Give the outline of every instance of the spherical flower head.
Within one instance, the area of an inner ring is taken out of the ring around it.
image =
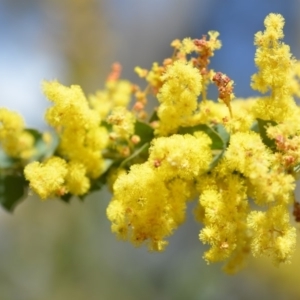
[[[279,14],[271,13],[265,18],[264,23],[264,24],[266,28],[266,33],[269,39],[275,41],[284,37],[283,31],[284,23],[285,23],[284,18]]]
[[[65,179],[66,183],[66,187],[69,192],[74,195],[82,195],[84,194],[89,190],[90,186],[90,181],[88,177],[86,175],[86,170],[83,164],[78,162],[73,161],[73,162],[68,163],[68,172]]]
[[[16,158],[18,158],[26,161],[31,159],[30,158],[36,153],[36,149],[34,147],[35,139],[29,132],[23,131],[22,132],[16,135],[14,135],[4,140],[2,143],[3,150],[10,156]]]
[[[114,193],[114,189],[113,188],[114,184],[118,178],[122,175],[126,175],[127,173],[126,169],[122,168],[118,168],[116,167],[114,168],[110,168],[110,170],[107,179],[107,185],[109,189],[109,190],[112,194]]]
[[[25,125],[22,116],[15,112],[10,111],[5,108],[0,108],[0,143],[5,153],[11,157],[23,160],[24,161],[29,160],[33,156],[35,152],[34,143],[34,137],[28,132],[23,129]]]
[[[251,131],[247,132],[238,132],[231,135],[230,139],[230,143],[224,157],[231,169],[238,171],[247,176],[255,177],[264,172],[268,172],[270,164],[273,159],[271,153],[263,143],[259,134]]]
[[[237,171],[244,175],[248,180],[249,185],[249,193],[256,203],[260,205],[277,201],[280,203],[290,203],[292,196],[292,192],[295,187],[295,180],[291,174],[280,171],[280,166],[276,160],[276,156],[264,145],[259,134],[252,132],[239,132],[231,135],[229,146],[224,156],[224,162],[229,170]]]
[[[157,98],[161,104],[158,109],[158,116],[160,120],[160,124],[157,131],[161,135],[166,135],[170,133],[174,133],[178,127],[185,124],[195,111],[197,107],[197,99],[200,94],[202,85],[201,83],[202,79],[199,70],[195,68],[190,64],[183,61],[175,61],[173,64],[168,66],[165,73],[160,77],[163,82],[163,86],[160,89]]]
[[[22,116],[15,112],[13,112],[5,108],[0,108],[0,141],[10,137],[11,136],[15,136],[17,135],[23,130],[24,126],[24,121],[22,117]]]
[[[56,81],[51,82],[43,82],[43,90],[45,94],[50,101],[54,102],[54,106],[49,108],[46,113],[46,119],[49,124],[55,128],[63,126],[63,127],[82,128],[88,129],[92,127],[99,126],[100,122],[100,118],[96,111],[91,110],[88,105],[88,103],[80,86],[74,85],[67,87],[62,85]]]
[[[62,148],[59,148],[61,154],[63,154],[70,161],[76,161],[82,163],[85,167],[87,176],[91,178],[97,178],[102,172],[104,166],[104,162],[100,149],[94,149],[86,147],[83,144],[74,142],[68,143],[66,139],[60,146]],[[72,141],[72,139],[69,140]]]
[[[65,188],[64,189],[65,178],[68,172],[67,164],[66,161],[58,157],[52,157],[43,163],[33,162],[27,165],[24,170],[25,178],[29,181],[29,185],[32,190],[39,195],[42,200],[47,199],[47,198],[59,195],[64,194]]]
[[[231,102],[232,110],[234,113],[232,117],[233,118],[226,118],[221,121],[225,120],[227,121],[223,123],[226,129],[229,133],[242,132],[248,132],[251,127],[256,120],[252,113],[252,109],[253,103],[252,99],[247,99],[245,102],[245,99],[235,99],[235,100]]]
[[[255,34],[255,37],[254,44],[259,47],[266,48],[272,47],[278,45],[278,41],[284,37],[283,29],[285,21],[281,14],[277,14],[271,13],[265,18],[264,23],[266,29],[264,32],[260,31]]]
[[[281,123],[288,119],[291,119],[295,113],[298,109],[293,97],[285,95],[287,96],[277,97],[275,102],[273,97],[268,97],[258,98],[254,106],[253,107],[252,112],[255,118],[259,118],[265,120],[271,120],[277,123]]]
[[[251,249],[254,256],[261,256],[265,255],[271,257],[274,263],[278,264],[283,262],[286,263],[290,262],[291,256],[295,250],[296,242],[296,229],[290,225],[289,214],[286,206],[282,205],[278,205],[269,208],[266,212],[253,211],[249,215],[247,220],[249,229],[251,229],[253,235],[251,245]]]
[[[185,179],[191,179],[196,177],[207,171],[212,158],[212,153],[210,148],[211,140],[206,134],[198,132],[197,137],[188,134],[182,135],[175,134],[169,137],[161,137],[154,140],[150,149],[149,162],[153,168],[157,170],[165,178],[179,177]]]
[[[114,185],[114,196],[107,209],[107,215],[112,224],[112,231],[116,233],[118,237],[131,241],[134,245],[139,246],[146,243],[150,250],[155,250],[162,251],[167,243],[164,239],[170,234],[175,226],[174,221],[169,215],[168,210],[168,190],[161,178],[156,173],[147,163],[139,165],[133,165],[128,174],[119,176]]]
[[[111,113],[107,118],[107,122],[113,125],[113,130],[117,135],[117,137],[127,139],[132,135],[134,134],[134,125],[136,120],[133,114],[125,108],[120,106],[114,108]]]
[[[87,148],[97,151],[104,149],[108,145],[109,137],[107,129],[104,127],[95,127],[86,132],[84,143],[85,144]]]
[[[19,152],[19,156],[21,159],[28,160],[36,153],[36,149],[34,148],[34,144],[35,142],[34,137],[28,132],[24,131],[20,134],[19,139],[19,144],[18,142],[19,147],[18,148]]]
[[[175,101],[180,102],[180,98],[176,100],[176,95],[168,94],[168,92],[175,92],[180,95],[182,93],[187,90],[192,94],[198,96],[201,91],[201,76],[198,69],[194,68],[191,64],[181,61],[175,61],[172,65],[168,66],[165,73],[161,77],[161,79],[164,83],[165,88],[160,90],[158,97],[159,102],[166,102],[171,103]]]

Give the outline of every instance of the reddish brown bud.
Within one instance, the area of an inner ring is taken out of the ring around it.
[[[157,168],[161,166],[161,161],[159,160],[154,160],[153,164],[155,168]]]
[[[121,73],[122,67],[120,63],[116,62],[114,63],[113,64],[111,68],[112,69],[110,74],[108,75],[107,80],[108,81],[115,81],[119,79]]]

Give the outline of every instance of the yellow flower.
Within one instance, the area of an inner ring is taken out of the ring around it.
[[[53,82],[44,82],[44,92],[50,101],[54,102],[54,106],[48,109],[46,115],[46,119],[50,125],[56,127],[60,136],[59,153],[63,155],[68,161],[77,161],[84,165],[87,175],[92,178],[96,178],[101,174],[103,166],[103,159],[100,151],[107,146],[108,140],[108,134],[106,129],[100,126],[100,118],[97,112],[89,107],[88,103],[80,87],[76,86],[66,87],[55,81]]]
[[[188,134],[182,135],[173,135],[169,137],[161,137],[154,140],[150,149],[150,155],[148,160],[152,167],[157,170],[162,177],[166,179],[174,177],[174,176],[189,180],[201,175],[208,170],[212,157],[212,153],[210,148],[211,140],[207,135],[198,131],[196,137]]]
[[[281,172],[275,155],[263,144],[260,135],[254,132],[239,132],[231,135],[230,144],[224,156],[224,162],[227,166],[229,170],[237,171],[244,175],[248,180],[251,187],[249,192],[251,197],[259,204],[264,204],[276,201],[280,203],[289,203],[292,199],[292,192],[295,187],[294,179],[292,175]]]
[[[65,192],[64,183],[65,185],[65,178],[68,172],[67,165],[66,161],[58,157],[52,157],[43,163],[33,162],[27,165],[24,170],[25,177],[30,183],[29,185],[32,190],[40,196],[40,198],[44,200],[48,198],[63,195]]]
[[[65,179],[66,183],[66,188],[71,194],[76,195],[82,195],[86,193],[89,190],[90,186],[90,181],[88,177],[86,175],[86,170],[83,164],[82,164],[78,162],[70,162],[67,167],[68,167],[68,172]]]
[[[136,120],[133,114],[125,108],[120,106],[114,108],[111,113],[107,118],[107,122],[113,125],[113,132],[116,133],[116,137],[118,138],[129,139],[132,134],[133,136],[134,132],[134,125]]]
[[[206,185],[205,189],[201,192],[197,210],[199,213],[202,206],[202,215],[201,220],[205,226],[201,231],[199,237],[204,244],[210,244],[210,249],[204,253],[204,258],[208,263],[212,262],[228,260],[225,269],[229,272],[234,272],[243,266],[247,253],[245,250],[248,242],[247,233],[246,219],[249,209],[247,201],[246,187],[245,182],[239,175],[229,174],[225,177],[219,177],[216,172],[213,184]],[[235,260],[235,266],[232,265]]]
[[[252,81],[251,85],[253,89],[257,90],[263,93],[271,91],[271,96],[259,100],[254,108],[255,115],[259,118],[267,120],[273,120],[277,122],[281,122],[291,114],[296,106],[292,97],[291,96],[295,90],[293,77],[294,75],[294,67],[295,61],[292,57],[289,46],[280,41],[284,35],[282,30],[284,25],[284,20],[282,16],[278,14],[270,14],[266,17],[265,22],[266,30],[263,32],[258,32],[255,36],[255,45],[258,47],[255,55],[255,63],[258,68],[258,72],[252,76]]]
[[[27,161],[35,154],[34,142],[34,138],[30,133],[26,132],[24,126],[25,126],[23,118],[17,113],[9,110],[5,108],[0,108],[0,143],[2,147],[6,154],[14,158],[18,158],[22,160]]]
[[[201,84],[202,79],[199,70],[195,68],[190,64],[183,61],[175,61],[172,65],[168,66],[165,73],[161,77],[161,79],[164,83],[157,96],[158,99],[161,104],[158,109],[158,114],[160,121],[157,131],[160,135],[166,135],[171,133],[175,133],[179,126],[183,126],[188,124],[188,121],[195,111],[197,107],[197,99],[200,94],[202,85]]]
[[[286,206],[278,205],[270,208],[265,212],[254,211],[249,214],[248,221],[248,227],[252,230],[253,234],[251,245],[252,252],[254,256],[260,256],[265,255],[271,257],[275,264],[283,262],[288,263],[290,260],[291,256],[295,249],[296,243],[296,229],[290,225],[289,218],[289,214]]]
[[[54,102],[54,106],[49,108],[46,113],[46,119],[49,124],[54,127],[65,127],[80,128],[89,129],[96,126],[99,126],[100,122],[100,119],[96,112],[96,111],[91,110],[81,88],[79,86],[73,85],[71,87],[67,87],[62,85],[56,81],[51,82],[43,82],[43,90],[45,94],[50,101]]]

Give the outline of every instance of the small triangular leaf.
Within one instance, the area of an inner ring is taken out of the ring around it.
[[[193,134],[194,132],[201,131],[205,133],[211,138],[212,142],[211,148],[214,149],[223,149],[225,145],[225,143],[219,133],[209,126],[205,124],[201,124],[191,127],[180,127],[178,131],[179,134]]]
[[[218,123],[219,124],[215,125],[215,131],[219,134],[223,141],[225,146],[228,145],[230,137],[230,135],[227,131],[226,129],[222,124]]]
[[[156,121],[158,121],[159,120],[157,112],[157,110],[155,109],[152,114],[149,120],[149,123]]]
[[[276,148],[275,140],[270,139],[267,135],[267,128],[270,126],[276,126],[277,124],[276,122],[269,120],[265,120],[257,118],[257,125],[252,125],[253,131],[256,131],[258,128],[258,132],[260,135],[264,144],[268,147],[273,150],[277,149]]]
[[[27,185],[27,183],[23,175],[0,175],[0,202],[3,207],[7,210],[12,212],[17,203],[21,201],[24,198]]]
[[[63,195],[59,198],[64,202],[69,203],[73,195],[69,193]]]
[[[225,149],[223,150],[215,150],[218,151],[214,156],[212,161],[211,162],[209,167],[209,171],[211,171],[218,163],[225,153]]]
[[[138,145],[142,145],[146,143],[150,143],[153,140],[154,136],[154,129],[148,124],[137,120],[135,123],[135,134],[139,136],[141,140],[140,141]]]

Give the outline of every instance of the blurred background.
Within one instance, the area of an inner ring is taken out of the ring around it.
[[[256,32],[264,29],[263,20],[269,12],[281,13],[286,20],[285,31],[285,42],[290,45],[294,55],[300,59],[300,0],[253,0],[249,1],[231,0],[149,0],[0,0],[0,105],[18,111],[24,116],[29,127],[46,128],[43,115],[48,103],[41,93],[40,85],[42,80],[58,79],[63,85],[80,84],[88,95],[101,88],[113,62],[118,61],[123,65],[123,77],[138,81],[132,69],[137,65],[148,69],[154,61],[160,62],[171,54],[170,42],[174,39],[187,37],[200,38],[210,30],[219,30],[223,46],[211,61],[214,70],[224,72],[235,81],[235,93],[237,97],[248,97],[255,94],[250,88],[250,76],[256,71],[253,60],[254,54],[253,37]],[[137,249],[129,244],[117,241],[110,231],[110,225],[106,217],[105,212],[110,196],[106,190],[87,197],[84,203],[74,198],[70,204],[57,201],[41,202],[31,195],[11,214],[0,210],[0,300],[66,300],[101,299],[116,300],[155,299],[159,300],[180,299],[300,299],[300,287],[298,280],[300,265],[300,244],[290,266],[273,267],[269,261],[251,260],[248,268],[235,276],[223,275],[220,264],[207,266],[201,258],[205,249],[198,240],[199,225],[193,221],[192,206],[188,209],[188,220],[170,239],[170,245],[163,254],[148,253],[146,249]]]

